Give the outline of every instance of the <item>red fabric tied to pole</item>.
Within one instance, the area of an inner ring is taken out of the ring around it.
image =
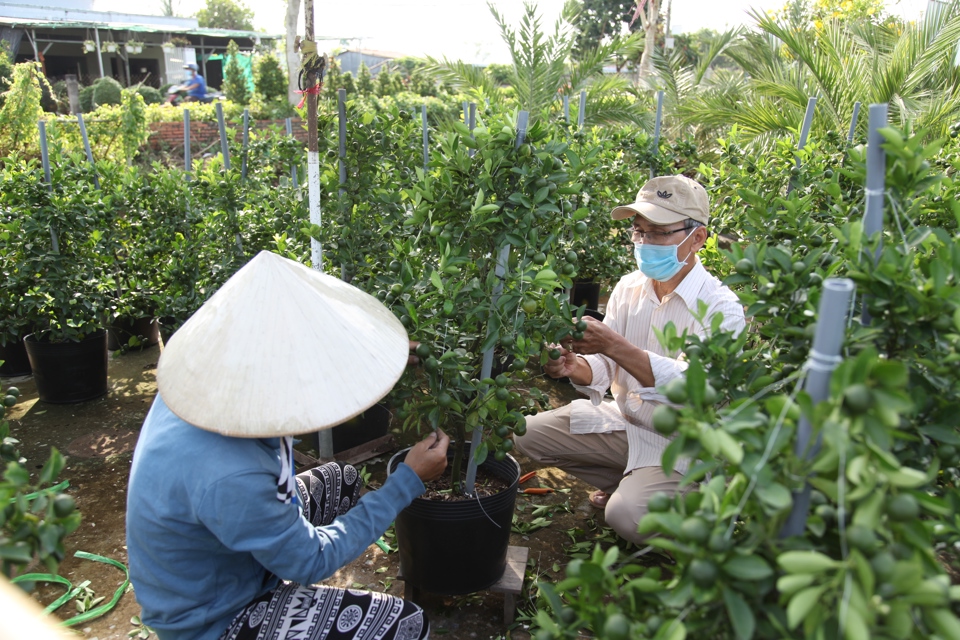
[[[322,84],[318,84],[305,90],[298,90],[295,92],[303,95],[303,96],[300,102],[297,106],[298,109],[303,108],[306,101],[307,94],[310,94],[319,96],[320,92],[322,88]]]

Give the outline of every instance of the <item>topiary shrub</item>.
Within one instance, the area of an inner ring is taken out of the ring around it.
[[[161,104],[163,101],[162,93],[153,87],[140,85],[136,88],[136,92],[143,97],[145,104]]]
[[[81,89],[79,94],[81,110],[85,113],[92,111],[102,105],[118,105],[121,103],[122,87],[115,79],[108,77],[104,77],[99,79],[89,86]]]

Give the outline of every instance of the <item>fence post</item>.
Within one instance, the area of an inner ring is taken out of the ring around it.
[[[299,182],[298,167],[296,162],[293,162],[291,168],[291,179],[294,190],[299,188]],[[286,132],[288,136],[293,137],[292,118],[287,117],[285,122]]]
[[[222,154],[224,163],[224,167],[228,172],[231,168],[229,150],[226,132],[222,103],[218,101],[216,104],[216,111],[218,123]]]
[[[191,151],[190,110],[185,108],[183,112],[184,153],[184,158],[186,178],[188,182],[191,180],[192,156]]]
[[[469,458],[465,481],[465,492],[468,496],[474,493],[477,468],[475,453],[482,437],[482,429],[479,425],[472,433]],[[503,281],[510,255],[511,245],[508,243],[503,246],[498,255],[495,271],[497,282],[492,293],[491,308],[495,307],[498,299],[502,293]],[[529,119],[529,111],[520,111],[518,115],[517,132],[515,143],[515,149],[519,147],[524,141]],[[494,346],[484,352],[481,368],[481,379],[489,378],[491,374],[494,351]],[[487,330],[488,335],[493,330],[492,323],[488,323]]]
[[[811,96],[808,100],[804,118],[801,128],[797,146],[798,151],[802,150],[805,146],[809,133],[811,127],[817,100],[816,96]],[[792,178],[790,179],[787,190],[788,196],[796,186],[796,180]],[[798,169],[802,166],[799,156],[795,160],[795,165]]]
[[[652,149],[654,157],[659,156],[659,146],[661,129],[664,94],[664,90],[659,90],[657,93],[656,104],[655,121],[653,145]],[[650,178],[652,179],[655,174],[655,170],[654,166],[651,166],[650,171]]]
[[[48,190],[52,192],[52,183],[49,159],[45,121],[41,119],[38,123],[40,140],[41,158],[45,181]],[[52,224],[49,230],[51,238],[52,250],[54,254],[59,254],[58,236],[55,228]]]
[[[100,186],[99,180],[89,140],[82,113],[77,113],[76,115],[87,159],[93,169],[94,173],[93,177],[95,186],[98,190]]]
[[[819,307],[815,334],[807,365],[808,372],[803,386],[814,405],[826,400],[829,394],[829,384],[832,373],[841,360],[840,351],[845,334],[846,318],[850,298],[855,288],[852,280],[830,278],[825,281]],[[810,501],[810,485],[806,484],[803,490],[793,494],[793,508],[781,532],[782,537],[801,535],[805,529]],[[794,450],[798,456],[813,457],[819,449],[819,441],[811,445],[812,427],[807,416],[802,416],[799,422]]]
[[[241,182],[245,181],[247,170],[247,150],[249,139],[249,109],[245,108],[243,112],[243,129],[241,155]]]
[[[882,230],[884,201],[886,160],[882,145],[884,141],[878,130],[887,125],[888,113],[888,104],[870,104],[868,119],[868,141],[866,153],[867,170],[866,185],[866,202],[864,220],[864,233],[867,239],[871,239]],[[867,300],[865,296],[862,302],[861,324],[867,325],[871,323],[872,318],[868,310]],[[875,265],[878,260],[882,247],[882,235],[879,235],[873,257]]]
[[[847,139],[848,145],[852,145],[854,140],[856,127],[858,120],[859,113],[862,105],[859,101],[854,104],[852,117],[849,131]]]

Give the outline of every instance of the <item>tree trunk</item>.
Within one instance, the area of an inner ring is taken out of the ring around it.
[[[645,35],[645,43],[640,62],[639,71],[638,75],[641,81],[651,77],[653,73],[652,55],[654,51],[657,31],[657,27],[661,4],[661,0],[647,0],[645,8],[641,10],[640,15],[641,22]]]
[[[285,21],[285,50],[288,75],[288,99],[291,104],[297,104],[300,100],[300,94],[295,92],[299,89],[298,82],[298,75],[300,68],[300,60],[298,52],[294,48],[301,0],[288,0]]]

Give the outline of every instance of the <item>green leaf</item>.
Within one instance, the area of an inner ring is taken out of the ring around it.
[[[474,462],[478,465],[482,464],[486,459],[488,455],[488,444],[484,440],[477,448],[474,454]]]
[[[812,584],[816,576],[809,574],[782,575],[776,582],[777,590],[783,595],[789,595],[799,590]]]
[[[839,566],[838,562],[819,552],[806,550],[808,551],[790,551],[780,554],[777,559],[777,563],[787,572],[793,574],[818,574]]]
[[[33,556],[32,550],[28,544],[23,541],[19,542],[0,545],[0,558],[10,562],[22,564],[28,563],[32,560]]]
[[[926,475],[918,470],[908,467],[901,467],[901,468],[887,473],[888,479],[892,485],[903,488],[917,488],[927,483]]]
[[[851,606],[847,608],[847,614],[844,632],[844,636],[846,640],[869,640],[871,636],[867,625],[861,613],[855,607]]]
[[[740,594],[727,587],[723,587],[723,597],[727,612],[734,630],[737,640],[750,640],[754,635],[756,624],[755,618],[749,606]]]
[[[759,556],[754,555],[752,556],[735,556],[730,559],[721,565],[722,570],[735,579],[747,581],[757,581],[765,579],[773,575],[773,570],[765,560]]]
[[[767,485],[758,487],[756,490],[757,495],[765,505],[776,512],[783,511],[791,507],[792,503],[792,497],[788,489],[779,483],[774,483]]]
[[[787,608],[787,618],[788,626],[791,630],[796,628],[806,617],[818,602],[827,585],[820,585],[822,586],[810,587],[799,592],[791,598]]]
[[[441,293],[445,292],[444,291],[443,283],[439,274],[438,271],[435,270],[431,272],[430,277],[431,282],[437,289]]]
[[[678,619],[672,619],[663,623],[654,636],[655,640],[685,640],[686,636],[686,629],[683,623]]]

